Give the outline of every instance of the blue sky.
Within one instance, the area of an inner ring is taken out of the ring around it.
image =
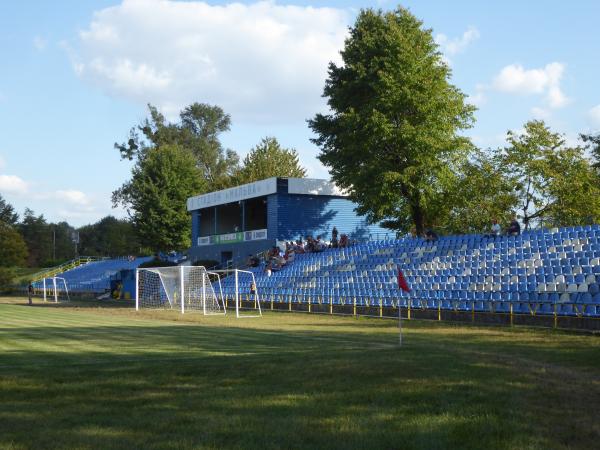
[[[129,128],[146,116],[145,103],[154,103],[172,118],[181,107],[195,101],[219,104],[232,116],[232,131],[222,136],[224,144],[243,155],[265,135],[276,136],[284,145],[297,148],[310,176],[327,177],[327,172],[315,158],[318,151],[309,141],[311,134],[304,121],[325,107],[320,97],[328,61],[337,59],[348,26],[352,24],[358,10],[364,7],[393,8],[397,3],[389,1],[357,1],[185,2],[155,0],[46,2],[46,1],[0,2],[0,193],[22,213],[26,206],[54,221],[66,220],[75,225],[91,223],[107,214],[122,216],[124,211],[111,209],[110,194],[128,178],[131,165],[121,161],[112,143],[126,139]],[[478,106],[476,126],[469,132],[475,143],[483,147],[502,145],[507,129],[519,130],[528,119],[541,118],[575,144],[578,133],[600,130],[600,34],[596,28],[600,2],[520,1],[487,2],[475,1],[418,1],[402,2],[432,30],[454,72],[452,80]]]

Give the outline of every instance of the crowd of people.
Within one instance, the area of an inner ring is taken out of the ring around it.
[[[301,239],[294,241],[285,242],[285,248],[283,249],[277,246],[273,246],[264,256],[265,273],[269,276],[276,271],[293,262],[296,254],[313,253],[317,253],[329,248],[345,248],[350,246],[351,242],[347,234],[339,234],[335,226],[332,231],[331,240],[327,241],[320,236],[315,237],[311,236],[307,236],[305,240]],[[248,255],[247,265],[250,267],[260,267],[262,263],[259,257],[255,255]]]
[[[284,266],[293,262],[296,254],[313,253],[317,253],[329,248],[344,248],[352,245],[346,233],[340,235],[336,227],[333,227],[330,241],[325,241],[320,235],[315,238],[311,236],[307,236],[306,240],[299,239],[295,241],[285,242],[285,248],[283,249],[277,246],[273,246],[265,255],[264,260],[265,273],[269,276],[275,271],[282,269]],[[512,236],[520,235],[521,227],[515,215],[505,231],[505,235]],[[502,228],[497,219],[493,219],[488,231],[484,236],[489,237],[496,237],[502,235]],[[260,258],[255,255],[248,255],[247,265],[251,267],[260,267],[263,262]],[[438,236],[432,229],[428,229],[421,237],[428,242],[434,242],[438,240]]]

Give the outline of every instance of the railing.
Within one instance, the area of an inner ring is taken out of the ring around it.
[[[342,297],[302,294],[283,294],[265,293],[263,289],[260,302],[268,309],[279,311],[320,313],[376,317],[397,317],[400,312],[405,319],[455,320],[459,316],[474,323],[485,322],[482,317],[502,318],[505,323],[511,325],[519,324],[542,326],[557,328],[581,328],[600,331],[600,304],[564,302],[560,303],[497,301],[488,302],[465,300],[422,299],[406,297],[392,297],[346,296]],[[248,292],[247,294],[241,294],[240,300],[250,302],[255,301]],[[560,309],[563,305],[572,307],[573,313],[561,313]],[[581,326],[575,326],[571,323],[572,319],[589,321]],[[540,311],[542,304],[552,304],[548,311]],[[476,303],[483,303],[485,307],[481,309]],[[520,305],[526,305],[526,311],[521,310]],[[564,326],[566,321],[568,326]]]
[[[93,262],[101,260],[110,259],[105,257],[83,256],[71,260],[64,263],[58,266],[40,271],[36,273],[31,276],[31,281],[34,282],[39,281],[45,278],[50,278],[66,271],[90,262]]]

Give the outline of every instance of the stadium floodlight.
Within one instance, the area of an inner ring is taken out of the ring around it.
[[[261,310],[259,293],[257,287],[255,277],[253,272],[243,270],[235,269],[234,273],[235,281],[235,287],[234,296],[236,312],[236,317],[239,318],[262,317],[262,310]],[[242,292],[247,292],[246,297],[246,307],[242,302]]]
[[[206,315],[225,314],[226,310],[221,290],[220,299],[215,290],[211,277],[220,288],[220,278],[209,272],[202,266],[173,266],[170,267],[140,268],[136,270],[136,310],[142,309],[175,309],[180,310],[182,314],[191,311],[201,312]]]
[[[70,300],[68,288],[65,278],[59,277],[54,277],[50,278],[45,278],[42,280],[43,290],[43,299],[45,302],[49,300],[57,303],[60,301],[68,301]]]

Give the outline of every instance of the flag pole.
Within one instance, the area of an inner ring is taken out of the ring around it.
[[[402,323],[401,306],[401,302],[402,292],[410,292],[410,288],[399,266],[397,264],[397,270],[398,270],[397,274],[399,294],[398,301],[398,309],[399,345],[401,348],[402,344]]]
[[[398,310],[399,330],[399,347],[403,346],[402,345],[402,327],[401,308],[401,300],[399,296],[398,303]]]

